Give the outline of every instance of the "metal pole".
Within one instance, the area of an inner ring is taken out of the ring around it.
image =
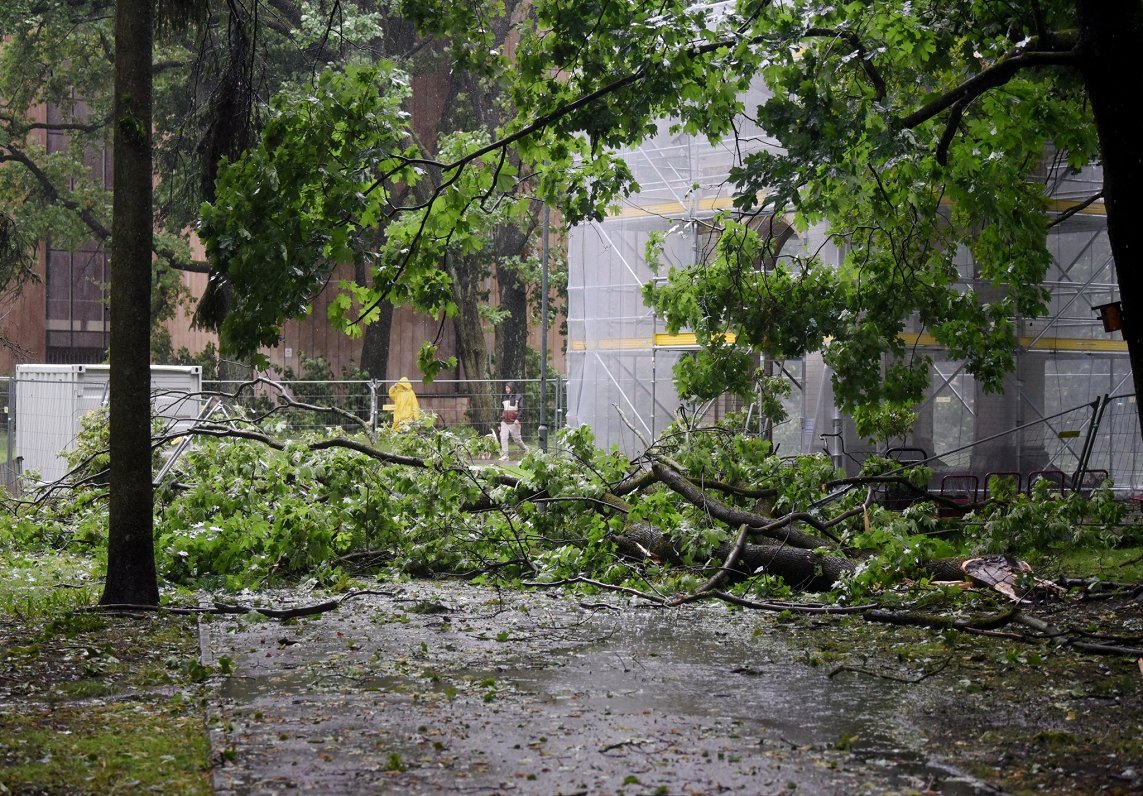
[[[377,393],[381,383],[372,377],[368,383],[368,387],[370,392],[370,413],[369,422],[372,434],[376,434],[378,429],[378,400]]]
[[[1088,432],[1081,450],[1076,470],[1072,478],[1072,491],[1080,491],[1083,486],[1086,473],[1094,447],[1096,435],[1100,428],[1105,410],[1109,401],[1109,396],[1105,394],[1098,397],[1094,403],[1092,415],[1090,419]]]
[[[563,420],[565,416],[563,398],[564,393],[562,377],[558,372],[555,378],[555,400],[554,427],[558,430],[564,426]]]
[[[545,204],[543,211],[543,227],[541,285],[541,345],[540,358],[541,388],[540,401],[540,424],[538,430],[538,438],[540,449],[547,452],[548,434],[547,418],[548,348],[547,336],[548,328],[548,280],[549,258],[549,207]]]
[[[7,487],[11,493],[15,494],[16,475],[15,468],[15,440],[14,436],[15,414],[15,378],[9,378],[5,405],[6,437],[7,478],[3,486]]]

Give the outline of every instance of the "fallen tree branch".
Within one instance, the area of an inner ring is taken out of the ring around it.
[[[846,557],[823,555],[816,551],[792,548],[784,544],[771,542],[767,544],[749,544],[744,546],[739,557],[744,567],[733,571],[738,581],[749,577],[761,570],[780,577],[793,588],[808,591],[827,591],[857,568],[855,563]],[[717,549],[715,555],[722,556],[726,554],[728,546],[724,544]]]
[[[699,487],[680,473],[656,460],[651,468],[661,481],[689,502],[718,519],[732,526],[748,525],[757,533],[800,548],[812,550],[824,546],[821,538],[789,528],[791,523],[802,520],[819,527],[820,522],[806,514],[794,514],[775,520],[724,504],[707,496]]]
[[[815,615],[841,615],[859,613],[875,608],[875,604],[844,606],[782,602],[770,602],[750,600],[724,591],[712,591],[700,596],[704,599],[717,599],[741,607],[767,611],[799,613]]]
[[[1022,615],[1017,604],[997,614],[966,618],[961,618],[908,611],[901,612],[874,608],[866,612],[863,616],[867,621],[906,626],[918,626],[939,629],[994,629],[1008,624],[1014,621],[1019,621]]]
[[[831,679],[840,673],[848,671],[854,673],[863,674],[895,682],[906,684],[917,684],[941,672],[951,663],[953,656],[949,655],[938,665],[930,669],[924,669],[917,677],[907,678],[863,668],[845,665],[838,666],[829,672],[826,679]]]
[[[1075,641],[1069,641],[1066,646],[1082,651],[1097,654],[1123,656],[1132,658],[1143,659],[1143,648],[1137,647],[1134,648],[1115,645],[1099,644],[1089,642]]]
[[[399,592],[372,590],[355,590],[334,599],[318,603],[290,608],[272,608],[215,602],[210,606],[187,607],[169,606],[158,606],[135,604],[109,604],[84,607],[76,610],[85,613],[119,613],[129,611],[140,611],[179,614],[214,614],[218,615],[258,613],[271,618],[284,619],[320,614],[336,609],[349,599],[367,595],[375,595],[395,597]]]
[[[712,590],[722,582],[732,571],[738,559],[744,548],[749,527],[744,524],[739,527],[738,535],[725,558],[723,564],[713,576],[697,590],[694,596],[700,595]],[[690,598],[678,602],[689,601]]]
[[[664,598],[629,587],[615,585],[580,576],[548,582],[532,581],[521,581],[522,585],[539,588],[549,588],[572,584],[581,583],[612,592],[627,594],[647,601],[657,605],[669,605],[668,601]]]

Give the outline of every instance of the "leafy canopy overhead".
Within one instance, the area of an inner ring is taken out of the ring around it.
[[[366,101],[366,72],[323,78],[317,93],[278,101],[276,118],[258,150],[223,175],[215,208],[205,208],[203,232],[234,278],[248,268],[256,301],[227,328],[232,345],[267,344],[279,319],[299,310],[286,294],[326,279],[332,262],[369,260],[381,276],[379,292],[360,291],[335,303],[340,321],[351,325],[384,294],[449,311],[443,276],[435,272],[445,244],[474,247],[490,216],[528,195],[557,204],[570,222],[604,217],[615,199],[639,188],[616,150],[641,144],[668,119],[673,129],[719,141],[733,139],[748,120],[766,131],[773,145],[744,155],[729,176],[734,210],[715,220],[722,234],[709,261],[673,271],[646,294],[673,330],[692,329],[708,349],[678,373],[683,391],[702,397],[750,383],[740,375],[755,350],[780,359],[820,349],[835,372],[836,397],[868,430],[921,398],[928,381],[929,358],[902,341],[907,327],[931,334],[988,387],[997,389],[1015,351],[1013,316],[1040,316],[1046,308],[1046,188],[1028,177],[1047,156],[1081,168],[1099,152],[1083,85],[1070,71],[1074,43],[1075,13],[1073,4],[887,3],[744,2],[712,5],[635,0],[537,1],[521,28],[511,59],[480,49],[497,6],[438,2],[418,5],[418,20],[461,41],[468,30],[472,58],[491,79],[505,80],[518,116],[492,140],[464,133],[446,141],[431,162],[408,145],[399,106],[405,95],[382,87]],[[813,253],[781,251],[777,228],[801,230],[821,223],[841,252],[841,265],[824,263]],[[383,245],[364,245],[366,230],[383,214],[393,218]],[[283,279],[271,286],[254,274],[268,260]],[[745,105],[746,90],[765,85],[765,98],[755,108]],[[352,102],[341,96],[343,81],[358,86]],[[390,81],[394,72],[381,67],[375,79]]]
[[[157,39],[151,55],[154,110],[155,220],[152,315],[157,321],[169,317],[186,295],[177,270],[203,271],[206,265],[193,261],[186,231],[194,226],[203,197],[211,197],[217,159],[246,149],[261,122],[270,94],[281,86],[314,75],[316,64],[338,64],[403,47],[389,9],[369,0],[344,0],[331,8],[308,0],[275,2],[269,14],[265,0],[232,4],[219,0],[165,0],[157,10]],[[34,258],[36,242],[49,237],[53,247],[78,249],[96,243],[107,247],[111,237],[111,159],[106,157],[112,134],[113,0],[6,0],[0,7],[0,214],[9,220],[15,236],[7,238],[16,263]],[[19,291],[21,272],[0,266],[0,290]]]
[[[926,331],[991,389],[998,389],[1015,351],[1013,317],[1043,315],[1048,295],[1042,283],[1048,263],[1045,186],[1028,178],[1049,154],[1080,168],[1097,155],[1097,138],[1081,81],[1067,70],[1074,41],[1048,32],[1076,28],[1073,4],[910,3],[819,3],[655,4],[635,1],[537,5],[539,27],[522,40],[520,103],[541,115],[605,86],[616,87],[587,111],[565,117],[555,126],[563,134],[585,133],[595,150],[638,144],[656,132],[654,121],[670,117],[674,130],[726,141],[751,121],[773,138],[764,149],[735,140],[747,153],[729,175],[735,209],[715,221],[722,234],[711,258],[690,268],[675,269],[644,292],[674,331],[693,329],[706,349],[677,370],[681,391],[708,398],[728,388],[748,391],[753,351],[784,359],[820,349],[835,373],[836,396],[867,434],[922,398],[928,384],[929,356],[908,348],[900,334],[908,328]],[[779,230],[789,224],[799,232],[821,223],[841,252],[841,265],[824,263],[813,253],[782,251]],[[743,105],[744,90],[764,86],[764,98],[755,108]],[[654,259],[663,240],[653,238],[649,255]]]
[[[259,346],[276,346],[281,322],[307,313],[306,299],[323,286],[335,263],[371,260],[376,256],[363,232],[392,210],[394,183],[416,184],[420,172],[409,162],[419,154],[412,144],[403,105],[409,94],[407,78],[389,65],[376,67],[352,66],[341,72],[325,71],[315,87],[279,92],[258,146],[220,170],[214,202],[203,204],[199,231],[211,260],[240,297],[225,317],[220,330],[225,341],[242,340],[248,354]],[[432,290],[431,278],[423,290]]]

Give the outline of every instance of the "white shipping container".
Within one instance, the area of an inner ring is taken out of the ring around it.
[[[18,365],[14,385],[15,454],[21,458],[23,471],[36,470],[42,482],[52,482],[64,476],[68,468],[62,454],[74,449],[83,418],[87,413],[107,404],[109,400],[109,365],[53,365],[30,364]],[[152,412],[180,429],[193,424],[201,409],[201,366],[151,366]]]

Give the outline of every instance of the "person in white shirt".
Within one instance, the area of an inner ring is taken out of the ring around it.
[[[501,462],[509,459],[509,446],[510,440],[514,440],[523,450],[525,455],[530,451],[522,440],[521,431],[521,419],[523,408],[523,396],[515,392],[514,384],[508,383],[504,387],[504,392],[502,396],[500,426]]]

